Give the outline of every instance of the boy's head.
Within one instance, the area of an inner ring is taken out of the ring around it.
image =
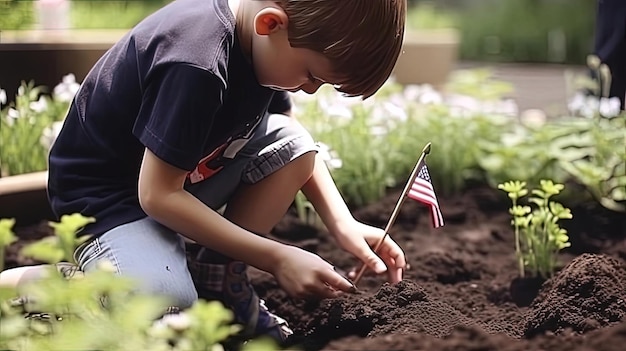
[[[389,77],[402,47],[406,12],[406,0],[275,0],[271,1],[255,1],[254,16],[251,54],[259,82],[264,85],[283,90],[303,90],[310,93],[315,92],[322,83],[330,83],[346,95],[368,97],[375,93]]]

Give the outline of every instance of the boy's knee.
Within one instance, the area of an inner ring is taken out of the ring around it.
[[[268,124],[263,143],[265,146],[258,152],[257,157],[250,162],[244,170],[243,177],[244,182],[250,184],[254,184],[282,169],[281,175],[289,174],[288,179],[296,181],[302,180],[306,181],[312,174],[315,161],[315,155],[317,150],[317,146],[308,131],[300,124],[292,118],[284,115],[270,115],[268,119]]]

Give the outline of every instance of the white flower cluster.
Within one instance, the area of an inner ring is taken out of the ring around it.
[[[36,101],[31,101],[28,105],[28,113],[22,110],[22,114],[18,109],[9,106],[6,111],[5,121],[9,127],[14,125],[16,120],[23,117],[27,117],[30,124],[35,124],[35,116],[42,114],[49,110],[49,99],[41,94]],[[71,102],[81,85],[76,82],[75,75],[70,73],[62,78],[62,81],[54,87],[52,96],[54,101],[67,103]],[[61,121],[56,121],[44,129],[39,140],[41,145],[48,149],[51,147],[60,132],[63,122]],[[8,102],[6,91],[0,88],[0,108]],[[18,97],[26,94],[24,86],[19,86],[17,93]]]
[[[587,95],[581,92],[577,92],[568,103],[568,108],[571,114],[588,118],[593,118],[599,115],[606,118],[612,118],[618,116],[621,112],[620,100],[616,97],[609,98],[605,97],[599,97],[591,95]]]
[[[355,118],[355,113],[367,113],[367,126],[370,136],[374,138],[383,137],[407,120],[413,110],[430,106],[444,105],[452,117],[468,117],[479,113],[492,114],[514,117],[518,116],[519,112],[516,102],[512,99],[502,99],[483,101],[474,97],[451,93],[445,94],[439,91],[429,84],[400,86],[390,79],[380,90],[377,94],[364,101],[359,97],[347,97],[337,92],[331,86],[322,86],[316,94],[312,95],[302,92],[291,93],[295,103],[293,108],[296,115],[303,112],[303,108],[314,106],[316,111],[320,111],[325,117],[340,121],[340,124],[349,123]],[[341,160],[331,146],[319,142],[319,151],[329,168],[333,169],[341,167]],[[317,128],[328,128],[324,124]]]

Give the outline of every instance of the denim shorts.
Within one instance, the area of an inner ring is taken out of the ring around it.
[[[188,266],[183,237],[148,217],[115,228],[84,244],[75,251],[75,259],[81,269],[86,272],[96,269],[100,261],[108,261],[113,265],[117,273],[137,281],[137,293],[164,296],[171,299],[172,306],[186,308],[192,305],[198,297]],[[282,115],[268,113],[244,139],[233,140],[226,150],[238,150],[228,154],[228,159],[220,170],[208,178],[195,183],[188,182],[185,189],[216,211],[227,203],[241,183],[254,184],[307,152],[317,151],[317,147],[308,132],[292,118]]]

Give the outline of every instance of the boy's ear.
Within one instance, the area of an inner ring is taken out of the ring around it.
[[[280,30],[287,29],[288,25],[288,17],[285,12],[281,9],[273,7],[267,7],[260,10],[256,15],[254,19],[254,25],[256,34],[261,35],[269,35]]]

